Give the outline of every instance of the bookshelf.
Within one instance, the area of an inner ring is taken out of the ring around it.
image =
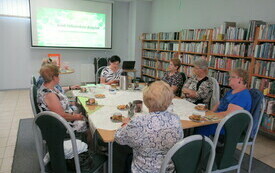
[[[178,32],[143,33],[142,38],[142,56],[141,77],[146,81],[154,81],[162,78],[169,64],[169,60],[175,57],[179,57],[182,63],[180,70],[190,77],[193,66],[193,62],[198,58],[202,57],[207,59],[209,63],[209,76],[216,78],[220,85],[223,92],[224,93],[230,89],[228,85],[229,73],[231,69],[240,67],[238,68],[248,69],[250,78],[249,83],[249,88],[257,88],[263,92],[267,101],[275,101],[275,34],[274,36],[275,25],[265,23],[261,21],[250,21],[250,25],[247,34],[246,29],[240,28],[234,26],[230,27],[224,26],[212,29],[184,29]],[[270,133],[275,135],[275,129],[269,129],[265,127],[264,123],[271,123],[272,118],[275,119],[275,113],[271,114],[266,114],[261,127],[261,131]],[[275,120],[273,120],[273,126],[275,126]]]

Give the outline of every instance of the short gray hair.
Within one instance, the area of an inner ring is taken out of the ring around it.
[[[198,58],[200,59],[195,60],[193,64],[193,65],[198,67],[204,70],[207,70],[208,68],[208,63],[205,59],[201,58]]]

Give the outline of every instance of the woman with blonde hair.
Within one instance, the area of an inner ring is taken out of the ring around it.
[[[128,118],[122,122],[127,123],[122,128],[118,129],[115,135],[115,141],[122,145],[127,145],[133,148],[133,159],[131,168],[132,172],[145,172],[156,173],[160,172],[160,168],[164,158],[167,153],[172,146],[176,143],[183,138],[183,132],[181,122],[178,116],[174,114],[167,111],[168,106],[171,104],[173,96],[173,92],[170,86],[166,83],[162,81],[158,81],[151,83],[149,87],[145,88],[143,92],[143,98],[144,104],[150,109],[148,114],[138,116],[129,121]],[[169,170],[173,170],[173,165],[169,165]]]
[[[213,107],[212,111],[217,113],[215,114],[221,118],[222,118],[231,113],[237,110],[245,110],[250,111],[252,102],[252,100],[251,96],[247,87],[249,76],[247,71],[242,69],[235,69],[230,72],[229,85],[232,89],[225,94],[225,95],[216,106]],[[215,132],[217,125],[211,125],[203,127],[197,129],[197,133],[209,136],[215,134]],[[222,130],[221,134],[224,134],[224,131]]]
[[[161,79],[170,85],[172,89],[176,96],[180,96],[181,89],[185,80],[186,79],[182,77],[184,76],[179,73],[179,69],[181,65],[181,61],[177,58],[174,58],[170,60],[170,63],[168,69],[169,72],[167,72],[165,73],[163,78]]]

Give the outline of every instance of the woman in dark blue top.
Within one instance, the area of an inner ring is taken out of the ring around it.
[[[218,112],[217,116],[221,117],[222,118],[231,113],[237,110],[245,110],[250,111],[252,102],[252,99],[248,89],[247,90],[247,85],[249,77],[248,72],[242,69],[235,69],[231,71],[229,81],[229,86],[233,89],[229,91],[228,91],[224,97],[220,100],[220,103],[215,106],[212,110],[214,112]],[[217,124],[213,124],[215,125],[210,125],[198,128],[197,128],[196,132],[207,136],[212,135],[214,135],[217,127]],[[222,134],[225,132],[223,131],[220,133]]]

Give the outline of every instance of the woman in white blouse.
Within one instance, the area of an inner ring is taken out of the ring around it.
[[[107,85],[118,83],[120,78],[120,76],[122,72],[122,70],[119,65],[120,65],[121,60],[119,56],[115,55],[109,59],[109,61],[110,65],[103,69],[101,73],[100,82],[102,84],[109,84]]]
[[[143,99],[145,104],[149,110],[148,114],[138,116],[129,121],[128,119],[124,120],[125,125],[122,128],[118,129],[115,135],[115,141],[122,145],[127,145],[133,148],[133,159],[131,169],[132,173],[141,173],[146,172],[155,173],[159,173],[161,165],[165,156],[171,147],[176,143],[183,138],[183,132],[180,120],[178,116],[174,114],[167,111],[168,106],[171,104],[173,96],[173,92],[170,86],[166,83],[162,81],[158,81],[153,83],[148,87],[144,89],[143,94]],[[174,166],[172,164],[167,168],[172,171]]]

